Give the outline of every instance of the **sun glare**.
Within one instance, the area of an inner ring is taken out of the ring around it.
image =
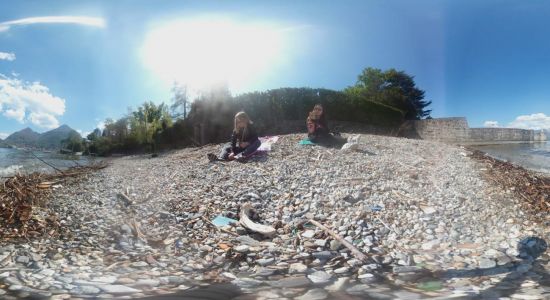
[[[263,24],[248,24],[225,20],[210,20],[202,19],[168,23],[153,29],[147,34],[142,50],[142,57],[146,66],[157,75],[168,82],[176,82],[187,85],[191,89],[199,90],[213,84],[226,83],[233,90],[241,90],[252,81],[266,72],[280,61],[283,55],[284,31],[275,27]]]

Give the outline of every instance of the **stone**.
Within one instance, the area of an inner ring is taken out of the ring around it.
[[[306,276],[315,284],[323,284],[328,282],[331,280],[332,276],[324,271],[316,271]]]
[[[269,285],[280,288],[292,288],[303,287],[307,286],[311,284],[311,281],[309,280],[304,276],[290,276],[292,277],[288,277],[272,282],[268,282]]]
[[[232,283],[242,288],[253,288],[258,286],[262,284],[263,283],[262,281],[249,278],[238,278],[232,281]]]
[[[421,272],[422,270],[422,268],[415,266],[396,266],[393,268],[393,272],[398,274],[401,273],[408,273]]]
[[[100,293],[101,290],[98,287],[86,285],[81,285],[83,286],[76,286],[75,288],[71,289],[71,292],[77,294],[95,294]]]
[[[294,263],[290,265],[289,270],[289,274],[305,273],[307,271],[308,267],[305,265],[301,263]]]
[[[364,284],[357,284],[359,285],[355,285],[347,289],[346,290],[347,293],[353,295],[364,295],[372,288],[368,285]]]
[[[301,296],[296,297],[293,299],[300,300],[322,300],[327,298],[328,296],[328,294],[326,290],[319,288],[314,289],[310,290]]]
[[[155,279],[140,279],[131,286],[136,287],[155,287],[159,285],[160,283],[160,281]]]
[[[345,277],[341,277],[337,279],[336,280],[333,284],[332,284],[324,288],[328,291],[332,292],[336,292],[340,291],[349,283],[350,279],[351,278]]]
[[[131,294],[141,292],[141,290],[133,288],[123,285],[101,285],[99,286],[98,286],[102,291],[111,294]]]
[[[305,231],[301,233],[301,236],[305,238],[311,238],[315,235],[315,231],[313,230],[305,230]]]
[[[251,246],[245,245],[240,245],[234,248],[234,249],[236,252],[245,253],[249,251],[250,247]]]
[[[332,240],[330,243],[330,250],[335,251],[336,251],[341,248],[342,245],[341,242],[340,242],[336,240]]]
[[[267,266],[273,264],[275,260],[274,258],[264,258],[262,259],[256,260],[256,263],[260,265],[261,266]]]
[[[139,262],[135,262],[131,263],[131,266],[133,267],[140,268],[147,267],[150,265],[147,262],[143,261],[137,261]]]
[[[99,277],[96,277],[90,280],[93,282],[96,282],[110,284],[116,282],[118,278],[115,276],[103,276]]]
[[[19,263],[25,264],[29,263],[30,259],[28,256],[19,256],[16,258],[16,262]]]
[[[478,260],[478,264],[480,268],[485,269],[496,267],[496,263],[497,264],[495,260],[487,258],[481,258]]]
[[[342,267],[337,269],[336,270],[335,268],[334,273],[339,274],[347,273],[349,270],[349,268],[347,267]]]
[[[315,252],[311,255],[314,255],[312,256],[321,260],[327,260],[333,257],[334,255],[329,251],[321,251],[319,252]]]

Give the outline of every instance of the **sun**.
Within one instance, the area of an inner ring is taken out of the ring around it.
[[[265,24],[241,23],[231,20],[215,18],[201,18],[203,19],[183,20],[166,23],[150,30],[146,35],[141,51],[142,59],[146,67],[168,83],[176,82],[180,84],[184,84],[190,89],[199,90],[215,84],[223,83],[228,85],[232,91],[246,89],[247,85],[267,72],[282,60],[284,53],[284,30],[273,25]]]

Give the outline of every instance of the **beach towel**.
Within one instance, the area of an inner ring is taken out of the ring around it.
[[[256,150],[262,152],[267,152],[271,151],[271,149],[272,145],[276,143],[278,141],[279,137],[277,136],[266,136],[264,137],[260,137],[259,139],[261,142],[261,146]]]
[[[302,145],[317,145],[311,141],[310,140],[306,138],[307,139],[304,139],[298,142],[300,143],[297,144]]]

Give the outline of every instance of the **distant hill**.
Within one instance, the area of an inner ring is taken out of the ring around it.
[[[19,147],[43,148],[46,149],[57,149],[61,148],[61,142],[71,136],[76,136],[80,137],[80,134],[65,124],[55,129],[45,132],[41,134],[36,132],[29,128],[26,128],[20,131],[13,133],[4,140],[3,143]]]
[[[21,147],[35,147],[37,142],[40,135],[40,134],[27,127],[27,128],[24,129],[16,132],[12,134],[5,139],[5,143],[16,146]]]
[[[42,133],[39,137],[37,143],[37,147],[41,148],[50,149],[59,149],[61,144],[63,140],[65,140],[70,136],[77,136],[81,138],[78,132],[77,132],[65,124],[55,129]]]

